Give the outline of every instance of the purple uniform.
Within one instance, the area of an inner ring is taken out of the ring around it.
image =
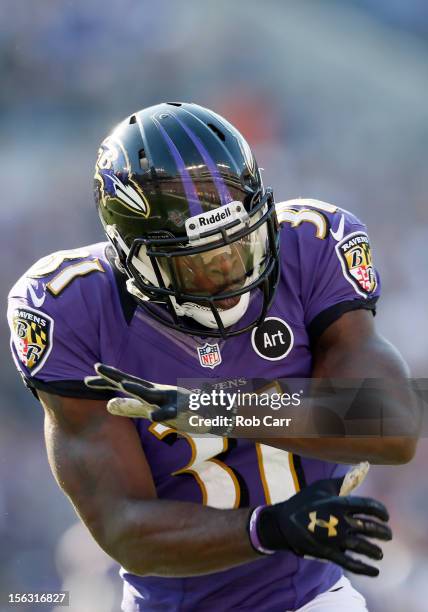
[[[223,386],[238,386],[250,377],[263,379],[310,377],[312,367],[311,343],[344,312],[361,308],[373,310],[379,291],[379,280],[373,266],[365,227],[350,213],[316,200],[294,200],[276,205],[281,225],[281,278],[273,304],[261,329],[230,338],[226,341],[188,336],[150,320],[126,291],[124,276],[115,270],[114,257],[107,242],[72,251],[63,251],[38,261],[10,291],[9,320],[12,331],[12,351],[17,366],[30,387],[66,396],[88,398],[106,397],[84,387],[83,378],[94,373],[93,363],[102,362],[157,383],[176,384],[178,378],[213,378],[223,380]],[[177,435],[165,426],[141,419],[135,421],[153,476],[159,498],[190,501],[220,508],[244,507],[281,501],[293,495],[299,488],[316,480],[343,473],[343,469],[332,463],[302,457],[250,441]],[[209,575],[185,578],[140,577],[121,570],[125,582],[123,610],[179,610],[244,609],[273,612],[297,609],[334,584],[341,576],[341,569],[333,564],[303,559],[284,551],[229,570]],[[244,319],[252,320],[257,309],[258,295],[253,295]]]

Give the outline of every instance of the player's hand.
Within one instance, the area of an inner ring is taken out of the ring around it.
[[[108,401],[107,408],[111,414],[133,418],[143,418],[158,422],[162,422],[179,431],[191,431],[189,424],[189,417],[192,413],[188,409],[190,391],[180,387],[153,383],[123,372],[111,366],[98,363],[94,366],[98,376],[90,376],[85,378],[85,383],[89,388],[99,390],[111,390],[125,394],[129,397],[116,397]],[[199,425],[196,430],[199,433],[204,433]]]
[[[331,561],[354,573],[376,577],[379,573],[378,568],[368,564],[348,553],[356,553],[375,560],[381,560],[383,556],[381,548],[366,538],[373,538],[386,541],[392,539],[392,532],[386,524],[389,518],[387,510],[383,504],[371,498],[338,495],[344,479],[325,479],[317,482],[307,487],[286,501],[269,506],[260,506],[251,512],[248,527],[251,542],[254,548],[260,552],[267,554],[280,550],[290,550],[300,556]]]

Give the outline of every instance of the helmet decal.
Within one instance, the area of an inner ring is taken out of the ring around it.
[[[132,184],[130,180],[126,186],[114,173],[103,173],[104,179],[110,179],[114,195],[124,206],[137,213],[147,217],[149,213],[149,206],[147,201],[141,191],[137,191]],[[109,191],[109,190],[106,185],[106,190]]]
[[[149,204],[141,188],[132,178],[128,156],[124,147],[120,141],[114,141],[110,136],[102,144],[99,150],[96,167],[95,178],[99,183],[100,187],[101,201],[102,206],[106,206],[106,196],[108,195],[118,201],[129,210],[144,217],[148,217],[150,210]],[[122,153],[124,165],[126,169],[125,176],[127,177],[125,182],[119,178],[113,169],[113,164],[118,161],[120,153]]]
[[[119,154],[118,150],[116,146],[113,142],[111,138],[107,138],[102,144],[99,150],[98,158],[97,163],[98,168],[103,169],[111,169],[114,161],[118,160]]]
[[[177,209],[173,209],[168,212],[168,220],[175,224],[179,228],[184,226],[186,221],[186,216],[183,211],[181,211]]]

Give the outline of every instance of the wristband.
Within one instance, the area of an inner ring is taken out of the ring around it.
[[[250,542],[255,551],[261,554],[267,555],[274,554],[276,551],[263,547],[258,535],[257,529],[258,521],[260,514],[266,507],[265,505],[256,507],[253,511],[250,512],[248,524],[247,528]]]

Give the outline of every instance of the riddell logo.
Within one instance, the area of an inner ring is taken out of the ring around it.
[[[233,201],[214,210],[211,210],[193,217],[188,218],[185,223],[187,235],[191,238],[198,238],[200,234],[228,225],[233,221],[238,220],[243,223],[248,222],[248,215],[242,203],[238,201]]]
[[[206,217],[202,216],[198,218],[199,223],[201,227],[205,227],[210,225],[215,224],[226,219],[232,215],[230,208],[226,208],[222,211],[219,211],[213,215]]]

